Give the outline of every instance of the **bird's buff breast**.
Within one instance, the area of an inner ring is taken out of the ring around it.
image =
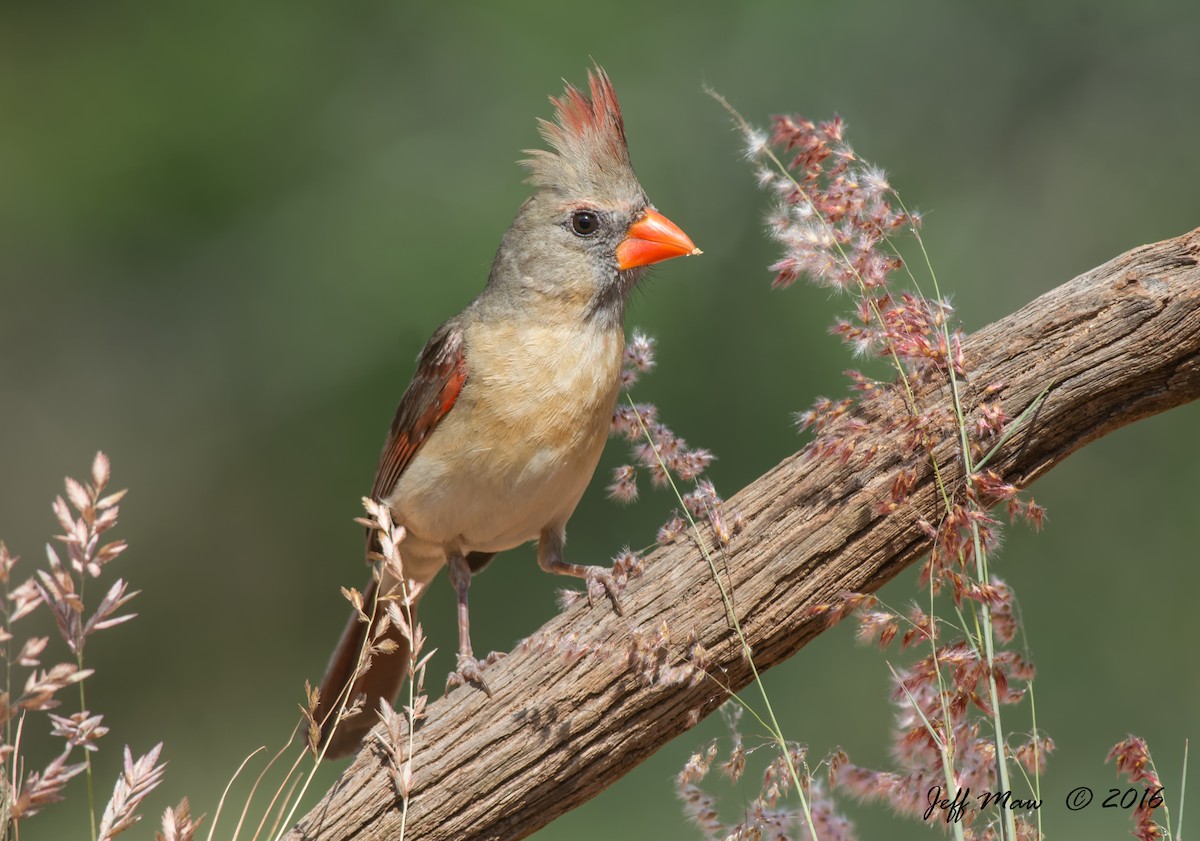
[[[559,529],[567,522],[591,478],[606,440],[619,388],[624,339],[622,330],[575,323],[564,328],[536,324],[495,326],[474,325],[464,333],[467,379],[456,403],[405,470],[390,501],[399,522],[407,528],[410,552],[422,554],[443,550],[498,552],[536,538],[544,528]]]

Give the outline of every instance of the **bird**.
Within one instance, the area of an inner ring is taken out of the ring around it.
[[[385,439],[370,497],[387,508],[406,534],[398,546],[407,592],[419,594],[443,567],[447,567],[458,605],[459,645],[456,666],[447,687],[470,682],[490,693],[471,644],[468,608],[469,582],[499,553],[536,540],[538,564],[547,572],[580,578],[607,591],[619,611],[611,570],[564,560],[565,528],[592,477],[606,441],[621,386],[625,304],[649,266],[671,258],[701,253],[689,237],[651,204],[631,166],[621,110],[608,74],[597,64],[588,70],[586,92],[564,81],[564,93],[551,97],[554,120],[538,119],[539,133],[550,148],[524,151],[533,189],[500,241],[485,287],[465,309],[442,324],[426,344]],[[319,689],[314,721],[319,723],[326,758],[354,753],[377,720],[380,701],[394,702],[409,665],[408,641],[396,626],[385,633],[394,643],[360,669],[360,653],[371,630],[356,610],[345,628]],[[367,605],[401,583],[387,573],[374,575],[362,597]],[[339,717],[335,704],[357,698],[363,702]]]

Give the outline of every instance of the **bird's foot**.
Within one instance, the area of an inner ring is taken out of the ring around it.
[[[560,563],[543,564],[544,568],[562,575],[569,575],[584,579],[585,591],[565,589],[559,591],[559,601],[562,609],[567,609],[585,596],[590,606],[607,597],[618,615],[624,615],[620,597],[630,579],[640,577],[643,572],[642,558],[636,553],[625,550],[615,559],[612,568],[596,566],[582,566]]]
[[[586,589],[589,605],[594,607],[595,602],[607,597],[617,615],[624,615],[620,599],[628,578],[621,571],[597,566],[590,566],[585,568],[585,575]]]
[[[448,674],[446,682],[446,691],[470,683],[475,685],[482,689],[490,698],[492,694],[491,690],[483,676],[483,670],[505,656],[503,652],[491,652],[485,659],[480,660],[469,654],[458,654],[457,669]]]
[[[559,605],[564,610],[572,606],[582,598],[586,597],[589,605],[593,607],[597,601],[607,598],[611,603],[615,612],[619,615],[624,615],[620,597],[624,589],[628,578],[622,571],[595,566],[580,567],[581,573],[575,573],[584,579],[586,588],[583,592],[570,589],[559,590]]]

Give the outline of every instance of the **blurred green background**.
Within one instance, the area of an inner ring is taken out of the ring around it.
[[[664,264],[636,297],[627,320],[659,338],[659,369],[636,390],[691,442],[718,453],[712,477],[729,494],[802,445],[791,416],[821,394],[844,395],[848,355],[826,329],[843,303],[807,285],[773,293],[767,268],[777,251],[760,233],[765,205],[725,114],[700,89],[709,83],[760,124],[773,112],[842,113],[857,151],[887,168],[908,203],[925,210],[927,245],[969,331],[1128,248],[1200,225],[1199,9],[1195,3],[783,3],[428,4],[215,0],[205,3],[8,3],[0,13],[0,534],[30,569],[55,526],[48,506],[65,473],[83,478],[97,448],[113,457],[116,486],[130,488],[119,533],[132,547],[113,570],[141,589],[138,621],[98,636],[90,652],[89,702],[113,729],[96,764],[105,799],[126,741],[139,752],[164,739],[169,776],[147,809],[151,821],[183,793],[210,815],[225,782],[249,750],[286,737],[306,678],[318,679],[346,612],[337,586],[363,583],[358,498],[368,490],[383,434],[426,336],[480,290],[499,238],[526,193],[518,150],[539,144],[534,125],[565,77],[580,84],[592,56],[609,70],[622,100],[634,163],[653,201],[705,249],[704,258]],[[1059,744],[1045,781],[1047,829],[1059,838],[1125,837],[1127,813],[1096,808],[1069,814],[1060,804],[1071,787],[1116,785],[1105,752],[1130,730],[1149,738],[1170,794],[1177,789],[1184,741],[1200,724],[1198,506],[1200,406],[1139,423],[1086,448],[1034,488],[1050,515],[1043,535],[1012,527],[997,569],[1016,588],[1037,665],[1037,721]],[[891,714],[885,661],[837,628],[767,677],[786,732],[821,754],[840,744],[860,763],[886,763]],[[537,834],[539,839],[699,838],[681,817],[671,780],[690,751],[722,729],[715,719],[681,738],[598,798]],[[476,647],[506,650],[555,612],[555,586],[524,547],[495,563],[472,589]],[[603,561],[626,543],[644,546],[673,504],[659,493],[626,510],[606,501],[598,480],[570,525],[572,560]],[[427,631],[440,651],[429,672],[437,696],[454,644],[452,593],[442,578],[422,609]],[[85,838],[81,784],[71,800],[22,826],[22,839]],[[923,838],[930,830],[847,802],[865,837]],[[884,594],[895,605],[909,599],[916,571],[905,572]],[[752,775],[725,803],[735,813],[758,787]],[[613,443],[601,474],[625,454]]]

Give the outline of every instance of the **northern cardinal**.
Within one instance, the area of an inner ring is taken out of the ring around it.
[[[607,74],[598,66],[588,73],[590,97],[568,83],[562,97],[552,97],[556,122],[539,120],[540,133],[554,151],[530,150],[525,162],[537,191],[525,201],[500,243],[485,289],[464,310],[439,327],[420,354],[417,369],[400,402],[384,446],[371,493],[408,532],[399,549],[410,591],[420,591],[446,565],[457,595],[460,635],[457,668],[449,682],[486,685],[470,642],[467,605],[469,582],[497,553],[536,539],[538,563],[548,572],[585,578],[613,592],[611,571],[564,561],[565,527],[592,476],[606,440],[619,391],[624,347],[623,311],[628,296],[651,263],[700,252],[688,236],[651,206],[630,164],[619,105]],[[388,633],[398,649],[374,657],[365,673],[354,674],[368,626],[352,615],[321,684],[317,721],[323,721],[328,757],[342,756],[356,749],[376,720],[379,700],[394,701],[410,660],[406,641],[395,628]],[[337,699],[365,696],[361,711],[338,720],[329,711]],[[363,593],[367,605],[398,583],[386,576]]]

